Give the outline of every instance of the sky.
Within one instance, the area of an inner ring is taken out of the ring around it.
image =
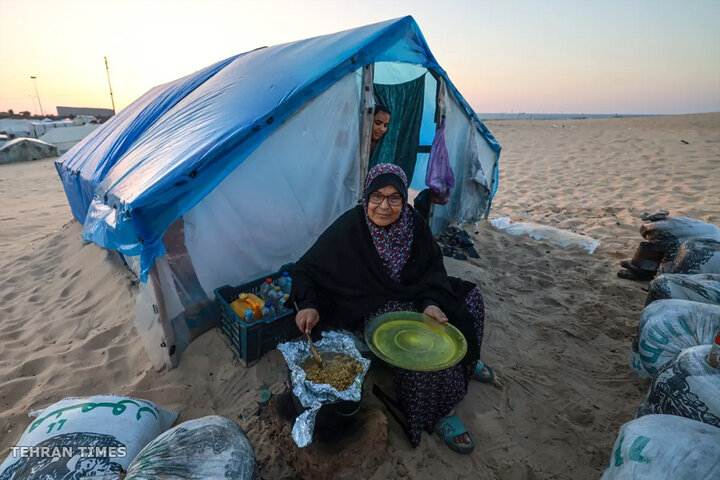
[[[232,55],[258,48],[325,34],[412,14],[437,60],[472,107],[479,112],[514,113],[543,113],[676,114],[720,111],[720,0],[350,0],[243,1],[155,0],[136,1],[0,0],[0,111],[22,111],[56,113],[56,106],[112,108],[103,57],[107,55],[116,110],[124,108],[152,87],[186,75]]]

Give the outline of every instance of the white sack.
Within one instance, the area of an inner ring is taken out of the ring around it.
[[[653,414],[665,414],[679,416],[699,421],[720,428],[720,369],[714,367],[708,363],[707,357],[713,345],[701,345],[683,350],[676,359],[661,369],[653,381],[646,399],[638,411],[637,417]]]
[[[64,480],[122,472],[145,445],[164,431],[176,420],[177,414],[158,407],[146,400],[110,395],[98,395],[84,398],[66,398],[37,413],[36,418],[27,428],[17,443],[17,447],[48,447],[47,451],[31,452],[31,456],[21,456],[22,452],[15,448],[0,467],[0,480]],[[108,447],[106,452],[91,451],[91,447]]]
[[[683,242],[680,246],[669,273],[687,274],[710,273],[716,273],[720,274],[720,241],[709,239],[693,239]]]
[[[669,415],[648,415],[627,423],[621,427],[610,457],[609,466],[602,475],[602,480],[650,479],[655,480],[703,480],[720,478],[720,428],[685,418]]]
[[[696,274],[692,275],[680,274],[663,274],[652,280],[649,285],[646,306],[654,301],[664,299],[681,299],[716,305],[720,305],[720,274]]]
[[[243,430],[234,422],[222,416],[207,416],[199,419],[186,421],[167,431],[149,443],[137,456],[128,468],[125,480],[193,480],[216,479],[255,480],[258,476],[254,450]]]
[[[652,377],[665,365],[675,359],[682,350],[699,345],[708,345],[712,343],[716,334],[720,331],[720,306],[683,300],[670,299],[656,301],[647,306],[642,312],[638,330],[638,336],[633,339],[630,366],[642,377]]]
[[[660,272],[669,272],[678,250],[679,246],[686,240],[697,238],[708,238],[720,241],[720,228],[716,226],[696,219],[684,217],[670,217],[666,219],[653,222],[647,222],[642,225],[640,231],[641,235],[648,241],[660,244],[667,250],[664,260],[664,264],[660,267]]]

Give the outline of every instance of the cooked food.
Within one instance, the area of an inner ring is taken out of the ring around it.
[[[356,360],[348,355],[333,353],[321,353],[322,363],[322,368],[317,364],[313,356],[309,356],[302,365],[303,370],[305,371],[307,380],[317,384],[328,384],[340,391],[348,389],[352,384],[362,370],[362,365]]]

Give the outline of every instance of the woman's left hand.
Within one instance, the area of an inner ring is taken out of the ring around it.
[[[434,305],[430,305],[422,312],[425,314],[430,316],[434,318],[438,321],[442,323],[448,323],[448,318],[444,313],[438,306]]]

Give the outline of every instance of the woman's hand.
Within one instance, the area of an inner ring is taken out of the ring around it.
[[[422,312],[425,314],[430,316],[434,318],[438,321],[442,323],[448,323],[448,318],[444,313],[438,306],[434,305],[430,305]]]
[[[298,311],[295,317],[296,324],[302,333],[310,333],[312,329],[319,321],[319,314],[317,310],[313,308],[306,308]]]

